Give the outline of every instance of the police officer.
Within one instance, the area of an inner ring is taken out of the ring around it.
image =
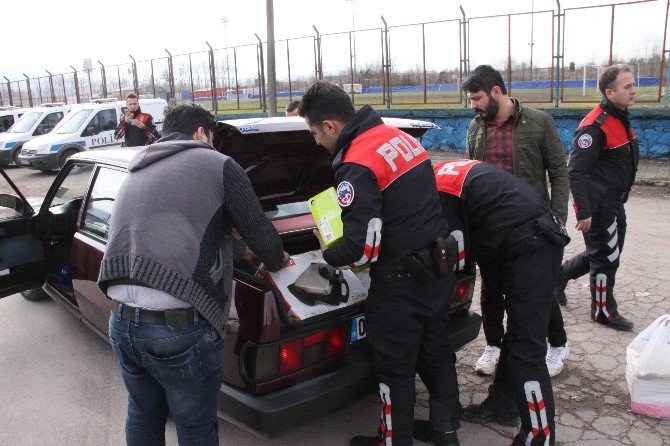
[[[614,65],[604,70],[599,80],[599,87],[604,100],[583,119],[575,133],[568,165],[572,193],[577,221],[575,228],[583,233],[586,250],[564,263],[560,272],[556,290],[557,295],[564,295],[568,280],[578,278],[590,272],[591,318],[595,321],[617,330],[630,331],[633,327],[633,323],[619,314],[613,292],[626,230],[626,216],[624,206],[634,181],[639,159],[639,145],[629,120],[628,107],[633,105],[635,97],[635,81],[631,68],[625,65]]]
[[[569,240],[562,226],[550,211],[547,203],[522,180],[490,164],[474,160],[459,160],[439,164],[435,168],[436,181],[444,209],[449,209],[448,200],[459,199],[462,205],[472,244],[471,248],[480,267],[482,279],[492,291],[506,295],[505,308],[508,318],[507,332],[503,336],[500,360],[497,365],[494,381],[484,402],[463,408],[461,419],[468,422],[483,423],[491,421],[510,426],[517,426],[517,416],[521,417],[521,427],[512,445],[554,445],[554,403],[551,382],[545,360],[547,348],[545,340],[552,304],[553,281],[558,273],[562,248]]]
[[[453,297],[454,275],[435,247],[443,244],[447,233],[447,226],[442,214],[429,157],[421,145],[411,136],[395,128],[386,126],[369,105],[356,112],[347,94],[336,85],[320,81],[310,87],[303,96],[299,109],[317,143],[323,146],[334,156],[333,166],[339,203],[342,209],[343,240],[327,250],[320,239],[325,261],[335,267],[370,265],[371,284],[367,301],[366,318],[367,338],[373,348],[381,402],[381,415],[378,435],[372,437],[358,436],[351,438],[351,446],[411,445],[413,432],[417,439],[441,445],[459,445],[455,430],[459,427],[458,414],[460,408],[455,367],[448,345],[449,321],[448,313]],[[414,426],[415,376],[418,371],[429,392],[429,421],[419,420]]]

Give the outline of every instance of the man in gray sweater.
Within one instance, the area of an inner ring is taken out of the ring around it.
[[[126,441],[128,445],[164,445],[164,430],[168,413],[172,415],[180,444],[218,445],[217,399],[221,381],[219,371],[223,364],[223,337],[231,303],[233,278],[233,259],[244,246],[234,240],[231,231],[235,227],[246,243],[271,272],[280,269],[288,260],[277,231],[265,216],[246,174],[234,160],[216,151],[211,145],[217,124],[212,114],[193,103],[177,105],[164,116],[164,136],[156,143],[139,150],[129,164],[129,173],[115,200],[108,242],[100,271],[99,286],[115,302],[109,322],[109,336],[129,395],[126,425]]]

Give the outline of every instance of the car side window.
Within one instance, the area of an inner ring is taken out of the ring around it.
[[[127,172],[101,167],[97,175],[88,200],[84,214],[84,221],[81,229],[105,240],[107,239],[114,201],[120,187],[127,174]]]
[[[104,131],[113,130],[116,128],[117,122],[117,114],[115,109],[105,109],[96,113],[87,126],[82,136],[89,136],[96,135]]]
[[[74,164],[63,181],[60,185],[53,199],[49,205],[49,207],[55,207],[74,200],[83,198],[85,194],[93,168],[93,165],[87,164]]]
[[[63,112],[55,112],[47,115],[37,127],[33,134],[34,135],[40,135],[48,133],[56,126],[64,116]]]

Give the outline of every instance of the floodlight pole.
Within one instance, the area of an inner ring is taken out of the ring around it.
[[[276,72],[276,61],[274,31],[274,19],[273,0],[266,0],[266,21],[267,43],[267,73],[268,79],[267,83],[268,93],[268,117],[277,117],[277,95]]]
[[[463,45],[461,50],[462,52],[462,67],[460,75],[461,76],[459,88],[459,95],[462,95],[462,90],[460,90],[464,79],[468,76],[469,72],[469,60],[467,50],[467,39],[468,35],[467,30],[467,19],[463,6],[459,5],[462,15],[462,37]],[[465,109],[468,106],[467,95],[462,96],[463,100],[463,105]]]

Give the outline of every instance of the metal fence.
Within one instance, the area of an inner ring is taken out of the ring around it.
[[[304,90],[317,79],[327,79],[340,85],[350,93],[353,103],[392,107],[433,107],[463,103],[465,99],[459,87],[472,66],[489,64],[500,70],[511,94],[526,102],[551,104],[598,101],[600,97],[597,88],[597,79],[603,67],[618,62],[630,63],[638,79],[638,102],[660,102],[666,81],[664,77],[669,1],[641,0],[626,3],[470,17],[462,10],[462,17],[421,23],[390,25],[380,16],[380,27],[323,34],[315,27],[313,35],[275,41],[278,109],[298,98]],[[216,112],[266,109],[266,82],[264,68],[267,46],[258,36],[255,43],[213,49],[207,42],[200,51],[173,55],[167,48],[159,57],[136,61],[131,54],[125,63],[106,64],[99,60],[82,69],[59,73],[46,72],[44,76],[0,80],[0,105],[33,106],[48,102],[78,103],[101,97],[123,98],[133,91],[143,97],[160,97],[174,101],[196,101]],[[652,41],[634,42],[627,38],[633,28],[642,26],[639,20],[629,20],[635,14],[644,16],[644,27],[652,32]],[[585,46],[592,52],[583,56]]]

